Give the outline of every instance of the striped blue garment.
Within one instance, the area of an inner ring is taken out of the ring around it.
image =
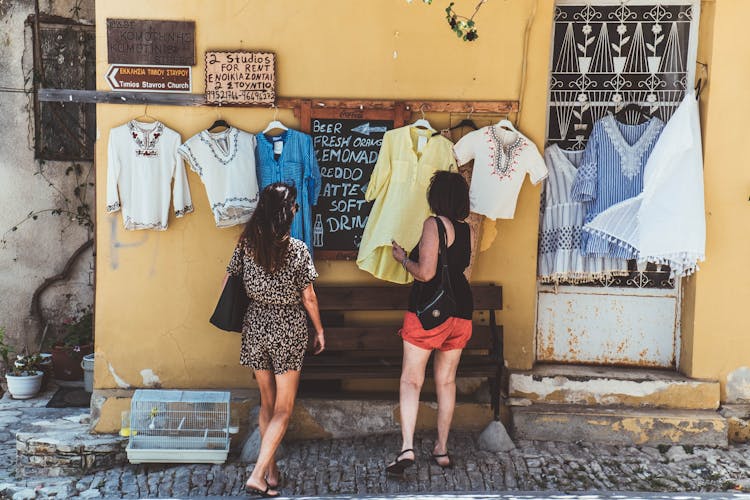
[[[609,114],[595,123],[574,182],[571,194],[574,200],[583,202],[585,213],[584,223],[588,223],[600,213],[615,204],[640,194],[643,189],[643,172],[649,156],[664,126],[663,122],[655,117],[642,124],[628,125],[619,122]],[[629,259],[634,257],[632,250],[600,235],[584,232],[581,236],[581,252],[585,255],[609,256],[614,258]]]
[[[256,158],[257,177],[260,191],[274,182],[282,182],[296,186],[297,192],[297,201],[299,208],[291,227],[291,236],[304,241],[312,255],[312,206],[316,205],[321,186],[321,175],[314,151],[312,138],[307,134],[290,129],[278,136],[257,135]],[[274,154],[274,146],[275,142],[283,142],[283,148],[279,155]]]

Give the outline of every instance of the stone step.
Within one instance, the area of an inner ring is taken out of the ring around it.
[[[509,388],[510,404],[517,406],[540,403],[549,404],[568,404],[598,406],[622,406],[636,408],[642,407],[705,410],[716,410],[720,405],[720,385],[718,381],[712,381],[692,379],[674,372],[658,370],[567,365],[537,365],[532,371],[518,371],[510,373]]]
[[[579,405],[535,404],[531,406],[511,408],[512,432],[513,439],[571,442],[581,441],[617,445],[692,445],[727,446],[728,426],[726,420],[715,411],[702,410],[643,409],[592,407]]]

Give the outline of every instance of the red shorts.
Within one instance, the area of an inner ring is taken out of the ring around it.
[[[414,312],[406,312],[402,328],[399,333],[403,340],[411,344],[426,350],[431,350],[436,349],[442,351],[447,351],[457,349],[463,349],[466,345],[471,337],[472,333],[472,321],[467,319],[452,317],[440,325],[432,329],[428,330],[423,329],[421,322]]]

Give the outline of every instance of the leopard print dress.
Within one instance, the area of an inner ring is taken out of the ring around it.
[[[244,318],[240,357],[240,365],[251,366],[255,370],[269,370],[278,375],[290,370],[301,370],[308,339],[307,317],[301,301],[301,292],[316,279],[318,275],[309,252],[304,242],[291,237],[287,254],[280,268],[275,273],[267,273],[249,254],[243,242],[238,243],[226,271],[233,275],[242,275],[250,304]]]

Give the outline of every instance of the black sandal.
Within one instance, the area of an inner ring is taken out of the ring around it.
[[[273,498],[281,496],[279,491],[274,495],[269,494],[270,487],[266,481],[266,490],[260,490],[256,488],[245,485],[245,490],[246,488],[247,493],[259,496],[265,498]]]
[[[449,453],[446,452],[445,454],[432,454],[432,457],[435,463],[439,466],[445,469],[448,469],[453,468],[454,464],[452,458]],[[448,458],[448,463],[446,464],[445,465],[439,462],[438,458]]]
[[[404,460],[399,458],[406,453],[410,452],[415,453],[413,449],[407,449],[401,451],[396,457],[395,462],[391,464],[386,467],[386,472],[389,474],[403,474],[405,469],[413,465],[415,461],[412,459],[405,458]]]

